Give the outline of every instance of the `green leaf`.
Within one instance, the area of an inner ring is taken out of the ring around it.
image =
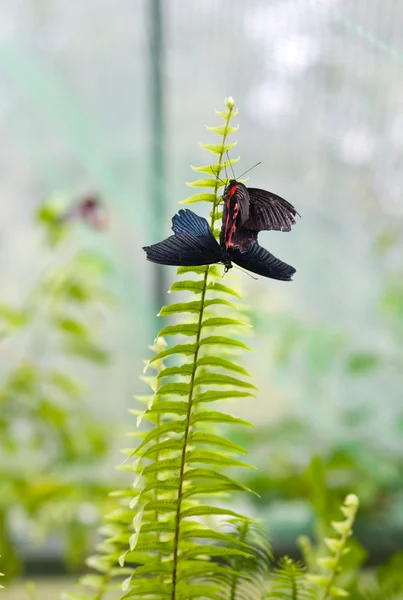
[[[165,459],[161,460],[156,463],[152,463],[143,469],[143,475],[146,475],[158,473],[165,471],[174,471],[180,468],[181,462],[181,457],[173,458]]]
[[[183,324],[171,325],[164,328],[159,332],[157,337],[161,337],[180,334],[187,336],[194,336],[198,331],[199,327],[197,323],[189,323]]]
[[[219,164],[218,163],[209,165],[195,166],[191,166],[191,169],[196,172],[206,173],[210,175],[216,176],[220,174],[223,170],[227,169],[231,164],[233,165],[240,161],[240,157],[228,160],[223,163]]]
[[[191,182],[186,182],[186,185],[190,187],[200,187],[217,189],[223,186],[224,184],[225,183],[221,182],[214,178],[202,178]]]
[[[237,309],[236,305],[229,301],[225,299],[221,298],[214,298],[206,300],[205,299],[204,306],[206,308],[216,305],[225,305],[235,309]]]
[[[176,439],[169,439],[151,446],[141,454],[142,458],[150,457],[156,454],[164,453],[165,451],[178,450],[182,450],[184,440],[182,435],[182,438]],[[164,482],[158,481],[156,486],[161,485],[166,483],[165,479]],[[174,484],[174,488],[178,486],[179,480]],[[143,491],[147,488],[148,489],[153,489],[146,486]],[[171,490],[171,487],[166,488]]]
[[[212,545],[205,544],[201,545],[198,545],[182,553],[181,558],[185,560],[191,558],[195,558],[201,556],[237,556],[248,557],[252,556],[250,552],[233,548],[225,547],[226,548]]]
[[[148,432],[142,441],[136,449],[134,454],[139,455],[140,451],[149,443],[155,439],[160,437],[166,435],[173,433],[182,433],[186,428],[186,420],[180,421],[171,421],[158,426]]]
[[[226,532],[225,533],[209,528],[201,526],[193,527],[194,522],[188,522],[192,525],[186,529],[183,524],[180,533],[180,539],[207,539],[220,541],[226,544],[230,543],[231,545],[235,546],[243,547],[247,550],[252,550],[253,547],[243,542],[233,535]]]
[[[216,265],[207,265],[205,266],[195,266],[183,267],[179,267],[176,274],[184,274],[192,272],[199,274],[205,274],[208,269],[209,275],[215,277],[221,277],[221,273]]]
[[[196,301],[186,302],[180,303],[176,303],[162,307],[161,311],[159,312],[158,316],[170,316],[175,314],[184,313],[199,313],[201,309],[201,301],[200,300]]]
[[[222,284],[217,282],[212,282],[207,285],[207,290],[218,292],[226,293],[233,296],[238,298],[241,299],[241,296],[234,290],[233,289]]]
[[[215,113],[225,120],[225,121],[230,120],[239,113],[237,109],[235,109],[230,112],[228,111],[219,111],[215,110]]]
[[[169,377],[178,375],[181,376],[189,376],[193,374],[194,364],[182,364],[184,365],[166,368],[161,371],[158,376],[161,379],[165,377]]]
[[[183,519],[195,516],[219,515],[223,515],[235,517],[240,519],[244,519],[244,516],[229,509],[219,507],[205,506],[195,506],[197,507],[192,507],[181,512],[181,519]]]
[[[247,426],[254,427],[251,423],[242,419],[232,416],[228,414],[216,411],[203,411],[196,413],[191,416],[191,423],[192,425],[198,422],[210,422],[226,424],[241,425]]]
[[[221,436],[209,433],[199,432],[190,433],[189,439],[189,443],[198,445],[199,444],[206,444],[211,447],[218,446],[224,447],[237,452],[246,454],[248,452],[246,450],[237,444]]]
[[[213,203],[216,199],[216,195],[211,193],[201,193],[199,194],[195,194],[179,202],[181,204],[193,204],[199,202],[208,202]]]
[[[177,271],[177,275],[185,274],[191,272],[199,274],[205,274],[209,267],[208,265],[200,265],[198,266],[184,266],[178,267]]]
[[[182,354],[186,355],[190,355],[195,353],[197,348],[196,344],[187,344],[179,345],[179,344],[175,346],[166,350],[164,350],[158,353],[151,358],[148,364],[151,364],[168,356],[176,354],[182,355]]]
[[[220,155],[224,155],[225,153],[233,148],[237,145],[237,142],[233,142],[233,143],[225,145],[221,144],[199,144],[201,147],[213,153],[214,154]]]
[[[256,493],[251,490],[243,484],[214,469],[205,468],[197,467],[198,468],[189,469],[185,472],[183,478],[185,480],[194,482],[199,480],[213,482],[232,484],[236,485],[240,489],[253,493],[257,495]],[[191,485],[195,485],[194,483]]]
[[[170,383],[163,385],[159,387],[156,393],[159,396],[170,395],[170,394],[183,396],[188,394],[190,389],[188,383],[184,383],[174,382],[175,383]]]
[[[380,362],[379,356],[373,353],[362,351],[354,354],[350,356],[347,362],[347,368],[349,372],[355,375],[358,375],[374,369],[379,366]]]
[[[1,303],[0,304],[0,318],[7,322],[7,324],[13,327],[17,328],[26,325],[30,320],[30,316],[27,311],[21,309],[17,309],[11,306]]]
[[[241,348],[247,350],[251,351],[252,349],[242,342],[229,337],[221,336],[208,336],[208,337],[201,339],[199,343],[200,346],[209,345],[224,345]]]
[[[251,325],[245,322],[239,321],[241,320],[231,318],[223,317],[212,317],[202,321],[202,327],[209,327],[232,326],[242,326],[251,327]]]
[[[55,325],[61,330],[65,332],[76,336],[80,338],[85,339],[88,335],[88,331],[87,327],[83,324],[73,319],[60,317],[55,319]]]
[[[149,413],[158,413],[160,412],[168,414],[171,413],[179,415],[183,415],[187,414],[188,404],[187,402],[178,402],[164,401],[155,403],[151,409],[146,412]]]
[[[224,400],[225,399],[241,398],[250,397],[255,397],[252,393],[248,392],[232,390],[231,391],[215,390],[211,390],[198,395],[193,399],[193,403],[196,404],[205,403]]]
[[[48,376],[48,381],[56,387],[70,396],[75,397],[79,397],[82,393],[82,388],[75,380],[71,378],[67,375],[61,372],[56,370],[52,370]]]
[[[194,463],[198,463],[211,464],[230,467],[249,468],[255,468],[250,465],[241,461],[236,460],[217,452],[201,450],[191,450],[186,453],[186,460],[188,464]]]
[[[103,349],[95,344],[83,339],[74,339],[76,340],[71,340],[67,343],[65,348],[68,353],[75,355],[100,364],[106,364],[108,361],[108,353]]]
[[[178,504],[178,500],[159,500],[157,501],[151,501],[147,503],[144,507],[144,511],[149,511],[168,512],[172,512],[177,510]]]
[[[214,373],[205,373],[195,378],[194,385],[230,385],[238,387],[252,389],[257,390],[257,388],[251,383],[247,381],[241,380],[237,378],[222,374]]]
[[[251,375],[242,367],[233,362],[219,357],[211,356],[207,356],[198,359],[197,363],[197,367],[206,366],[218,367],[242,374],[242,375],[251,377]]]
[[[216,133],[216,134],[221,136],[228,135],[235,132],[239,129],[239,126],[233,127],[229,126],[225,124],[226,125],[217,126],[209,127],[211,126],[206,126],[207,129],[212,132]]]
[[[204,281],[186,280],[181,280],[183,281],[174,282],[169,290],[174,291],[190,291],[196,294],[198,294],[202,292],[204,288]]]
[[[245,491],[244,487],[234,482],[229,483],[225,482],[216,482],[209,485],[204,482],[203,483],[194,485],[186,491],[182,493],[182,499],[186,499],[194,496],[205,495],[213,496],[214,495],[220,493]]]

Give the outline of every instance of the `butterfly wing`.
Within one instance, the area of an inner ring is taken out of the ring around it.
[[[290,281],[292,276],[296,271],[293,267],[285,263],[278,259],[255,241],[253,241],[250,245],[247,251],[243,252],[237,248],[231,248],[228,252],[231,260],[239,266],[247,270],[262,276],[274,279],[286,281]]]
[[[174,235],[159,243],[149,246],[143,248],[147,255],[147,259],[152,262],[160,264],[176,266],[195,266],[211,264],[221,261],[221,253],[220,248],[211,231],[206,219],[200,217],[191,211],[187,209],[181,210],[172,218],[172,227]]]
[[[255,188],[248,188],[250,200],[249,211],[249,219],[242,225],[247,229],[251,229],[256,231],[269,230],[288,232],[296,221],[296,215],[300,216],[294,207],[289,202],[273,193],[263,190]]]

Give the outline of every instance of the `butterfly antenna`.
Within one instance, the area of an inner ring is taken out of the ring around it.
[[[236,180],[236,179],[232,163],[230,159],[228,149],[226,152],[229,164],[231,167],[232,172],[233,176],[233,179]]]
[[[255,277],[249,273],[249,272],[234,264],[233,263],[233,267],[234,267],[239,270],[251,277],[252,279],[257,280],[258,280],[258,277]]]
[[[260,160],[259,162],[254,165],[254,166],[250,168],[240,175],[238,179],[239,179],[245,175],[245,174],[249,172],[257,166],[261,164],[262,164]]]
[[[216,174],[211,166],[210,169],[213,175],[213,177],[215,177],[224,185],[225,185],[224,181],[218,176],[218,173]]]

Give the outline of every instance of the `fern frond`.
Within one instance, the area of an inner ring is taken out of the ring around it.
[[[348,596],[348,592],[342,588],[336,585],[336,580],[342,569],[340,564],[342,557],[349,552],[348,543],[348,539],[352,534],[352,529],[359,503],[357,496],[350,494],[346,498],[341,510],[345,516],[344,521],[334,521],[330,524],[338,536],[330,538],[325,538],[326,545],[330,551],[330,554],[318,558],[317,562],[321,570],[320,574],[307,574],[308,579],[320,588],[319,599],[324,600],[331,598],[345,597]]]
[[[249,552],[249,556],[236,555],[227,557],[226,562],[231,569],[231,576],[229,580],[225,597],[229,600],[255,600],[262,597],[265,587],[272,560],[272,555],[271,548],[265,528],[259,523],[250,519],[233,519],[224,525],[228,528],[232,537],[236,538],[240,546],[247,548]]]
[[[219,501],[235,493],[251,491],[224,471],[233,468],[247,468],[251,467],[236,457],[243,449],[214,432],[212,428],[218,425],[251,425],[245,421],[223,412],[205,409],[205,404],[226,399],[252,397],[255,387],[249,381],[233,375],[250,376],[237,362],[236,353],[250,349],[239,336],[248,324],[239,318],[237,309],[240,293],[220,281],[220,267],[215,266],[179,267],[177,273],[181,278],[172,284],[170,291],[192,293],[196,298],[162,307],[159,316],[178,316],[179,320],[163,327],[159,334],[180,341],[156,353],[145,368],[152,368],[163,360],[171,361],[158,373],[158,384],[154,391],[154,399],[144,398],[147,408],[138,415],[153,424],[136,448],[126,450],[134,463],[125,465],[137,474],[131,506],[138,521],[127,551],[120,561],[127,565],[138,551],[148,553],[148,560],[132,571],[124,586],[127,598],[145,596],[155,598],[167,597],[173,600],[190,600],[197,597],[220,598],[220,585],[238,573],[231,568],[231,564],[222,565],[223,558],[239,561],[253,557],[253,550],[248,544],[240,542],[231,532],[217,532],[201,524],[205,517],[244,518]],[[202,201],[212,205],[210,226],[213,232],[218,230],[220,191],[226,180],[220,178],[220,173],[232,163],[224,160],[225,151],[233,146],[227,143],[227,136],[237,129],[228,125],[234,112],[234,103],[230,98],[226,103],[224,124],[210,129],[221,137],[220,144],[207,146],[218,158],[214,164],[191,168],[205,176],[187,185],[196,188],[211,188],[209,192],[197,193],[183,202],[189,204]],[[158,531],[160,535],[158,545],[153,538]],[[215,313],[221,308],[225,309],[225,316]],[[151,496],[152,492],[158,492],[158,500]],[[210,502],[201,500],[212,497],[217,499]]]
[[[270,584],[270,588],[268,594],[264,597],[268,600],[317,600],[316,590],[308,580],[305,567],[302,563],[293,560],[287,556],[280,559],[278,566],[274,571],[274,575]]]

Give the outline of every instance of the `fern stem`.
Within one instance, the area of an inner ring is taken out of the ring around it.
[[[179,547],[181,513],[183,486],[183,480],[186,463],[186,457],[192,412],[194,389],[194,384],[197,368],[197,364],[199,352],[205,301],[209,271],[208,266],[204,275],[199,317],[197,326],[196,341],[196,349],[193,356],[192,373],[191,375],[186,418],[186,426],[184,436],[179,475],[179,481],[175,522],[173,557],[172,586],[171,600],[176,600],[176,590]],[[218,202],[219,175],[220,171],[217,169],[215,189],[214,189],[215,199],[212,210],[210,227],[213,231],[216,218],[216,209]],[[219,156],[218,164],[221,166],[224,153],[224,148],[227,136],[227,131],[233,110],[233,106],[228,106],[228,114],[225,123],[225,127],[222,139],[222,150]]]

